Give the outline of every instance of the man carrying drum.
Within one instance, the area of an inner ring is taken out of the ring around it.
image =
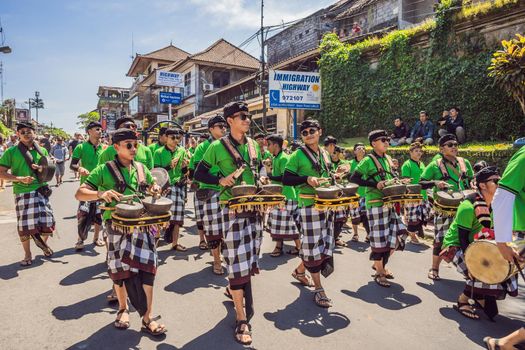
[[[156,336],[166,333],[166,327],[152,319],[153,289],[154,280],[158,265],[158,257],[154,237],[147,226],[135,226],[131,234],[124,233],[113,227],[112,222],[112,210],[106,210],[103,215],[106,225],[108,236],[108,248],[107,261],[109,275],[113,281],[119,304],[119,310],[113,326],[120,329],[126,329],[130,327],[127,300],[128,294],[132,303],[142,318],[142,330]],[[95,168],[77,191],[75,196],[78,201],[91,201],[104,200],[108,208],[114,207],[123,195],[132,195],[144,193],[148,190],[152,193],[160,194],[161,189],[155,182],[149,170],[142,163],[134,161],[138,147],[137,136],[133,130],[127,129],[118,129],[112,136],[114,148],[118,156],[113,160]]]
[[[254,210],[237,213],[229,208],[228,201],[233,198],[231,187],[243,183],[250,185],[256,185],[261,164],[261,156],[259,145],[252,139],[246,136],[250,129],[251,119],[246,102],[231,102],[224,106],[223,115],[230,127],[230,133],[219,140],[214,141],[207,149],[195,172],[195,179],[200,182],[212,185],[220,185],[221,189],[220,198],[222,209],[224,244],[223,252],[228,272],[229,286],[226,291],[227,295],[233,299],[236,313],[236,326],[234,336],[236,341],[244,345],[248,345],[252,343],[250,319],[253,315],[253,302],[251,276],[259,273],[259,263],[258,258],[262,237],[262,224],[261,215]],[[213,194],[213,198],[218,205],[218,194]]]
[[[197,146],[189,164],[189,176],[199,188],[195,191],[194,203],[195,213],[197,226],[200,238],[199,248],[203,250],[208,248],[211,250],[214,261],[212,270],[215,275],[223,275],[224,271],[221,262],[220,252],[219,248],[222,237],[222,219],[219,214],[220,214],[218,203],[213,201],[210,194],[218,193],[220,190],[220,186],[203,183],[193,180],[194,176],[195,170],[201,162],[206,151],[212,142],[219,139],[225,135],[227,131],[227,124],[225,119],[219,113],[208,121],[208,129],[211,136]]]
[[[356,242],[359,241],[359,235],[358,230],[359,224],[363,224],[364,229],[365,227],[366,235],[365,242],[369,244],[369,234],[370,230],[367,217],[366,210],[366,202],[365,198],[366,188],[365,186],[359,186],[357,193],[359,196],[359,206],[355,208],[350,209],[350,215],[352,223],[352,227],[353,231],[352,241]],[[354,158],[350,162],[350,174],[353,174],[359,163],[366,155],[366,151],[364,143],[356,143],[353,148]]]
[[[517,284],[516,275],[500,284],[488,284],[474,279],[468,270],[465,260],[465,253],[467,249],[475,240],[495,240],[490,208],[500,177],[496,167],[486,167],[476,173],[475,178],[477,189],[475,197],[464,200],[458,208],[457,213],[443,241],[443,250],[440,255],[445,261],[453,263],[466,280],[466,287],[459,297],[455,309],[464,316],[473,319],[480,319],[475,310],[475,305],[479,305],[491,320],[498,312],[496,300],[504,298],[507,293],[512,296],[517,296]]]
[[[332,307],[332,302],[327,296],[321,282],[321,271],[327,277],[333,270],[333,252],[334,248],[333,223],[333,211],[319,211],[314,207],[316,188],[330,181],[331,163],[329,153],[320,147],[319,142],[322,132],[321,125],[317,120],[307,119],[301,123],[300,131],[304,145],[298,148],[290,157],[283,176],[283,184],[287,186],[295,186],[298,194],[298,208],[300,228],[302,234],[300,254],[302,261],[292,275],[306,285],[305,269],[310,272],[315,288],[313,292],[316,305],[325,308]]]
[[[433,159],[427,166],[421,175],[421,179],[420,183],[423,189],[433,188],[435,193],[433,197],[435,213],[434,218],[434,240],[433,247],[432,266],[429,270],[428,277],[433,280],[440,280],[439,273],[439,269],[441,260],[440,255],[443,239],[451,224],[455,214],[455,209],[448,213],[440,209],[436,199],[436,193],[440,190],[448,189],[455,192],[462,191],[470,188],[470,184],[473,177],[473,170],[471,164],[468,160],[458,156],[458,143],[455,135],[450,134],[440,137],[439,142],[440,156]]]
[[[185,148],[178,145],[183,137],[184,131],[179,127],[177,128],[170,128],[165,131],[166,139],[166,144],[155,151],[154,158],[154,167],[164,168],[168,172],[170,185],[169,191],[169,197],[173,202],[171,210],[172,216],[170,221],[170,225],[166,230],[166,236],[171,237],[172,249],[178,251],[185,252],[187,248],[178,243],[180,226],[183,226],[184,221],[185,201],[185,193],[187,166],[189,161]]]
[[[373,268],[376,272],[373,279],[379,286],[388,288],[392,285],[386,279],[393,279],[394,275],[385,267],[395,250],[403,250],[407,234],[407,229],[393,207],[384,204],[382,191],[387,181],[393,179],[391,158],[386,153],[389,147],[390,138],[385,130],[373,130],[368,136],[373,151],[361,160],[350,180],[360,186],[366,186],[366,203],[368,220],[370,227],[370,245],[371,249],[370,258],[374,263]]]

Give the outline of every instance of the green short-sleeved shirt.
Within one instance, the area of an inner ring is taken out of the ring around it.
[[[193,155],[196,149],[196,147],[189,147],[188,150],[190,153],[191,154]]]
[[[234,160],[230,155],[220,140],[213,141],[204,154],[202,161],[204,164],[210,168],[210,174],[217,176],[225,177],[237,170],[237,167]],[[241,184],[242,181],[249,185],[255,184],[255,177],[248,166],[239,179],[238,177],[236,184]],[[241,144],[235,144],[239,152],[248,165],[249,161],[248,142]],[[228,200],[232,198],[231,189],[227,189],[220,195],[220,200]],[[254,144],[257,154],[257,159],[260,163],[261,157],[260,148],[256,142],[252,140]]]
[[[208,139],[196,146],[195,152],[192,156],[190,160],[189,167],[191,170],[195,170],[200,162],[201,162],[206,151],[210,145],[213,140],[212,139]],[[198,182],[195,179],[194,181],[198,184],[200,189],[210,189],[214,190],[219,191],[221,187],[219,185],[215,185]],[[215,173],[218,171],[218,167],[211,172]]]
[[[116,183],[107,165],[105,164],[98,165],[90,174],[86,180],[86,184],[87,184],[94,189],[99,191],[116,190]],[[120,167],[121,171],[126,182],[131,188],[138,189],[138,173],[134,166],[131,168],[131,172],[125,167]],[[144,170],[145,180],[149,185],[153,184],[154,180],[148,168],[144,166]],[[103,219],[106,220],[111,219],[111,211],[107,210],[103,214]],[[131,195],[137,193],[126,187],[123,195]],[[110,203],[103,204],[108,207],[113,207],[117,204],[114,202]]]
[[[14,194],[28,193],[34,191],[48,183],[41,183],[37,180],[34,172],[25,161],[25,159],[16,145],[8,148],[0,159],[0,165],[11,170],[11,174],[15,176],[34,176],[34,181],[30,184],[25,184],[18,182],[13,182],[13,190]],[[33,158],[33,163],[38,163],[41,157],[37,151],[33,149],[30,152]],[[40,147],[43,155],[48,156],[46,148]]]
[[[143,145],[144,144],[139,144],[135,158],[135,161],[138,161],[144,164],[150,171],[153,167],[153,156],[151,151],[148,147]],[[109,161],[114,160],[117,153],[112,144],[104,150],[100,156],[98,164],[103,164]]]
[[[458,180],[459,176],[453,171],[449,162],[446,162],[447,172],[450,178],[446,182],[451,185],[451,189],[455,191],[464,190],[470,188],[470,181],[473,177],[473,170],[470,162],[466,159],[464,159],[466,168],[467,179],[462,179],[462,180],[458,187]],[[443,180],[443,175],[437,161],[442,161],[442,158],[437,158],[439,159],[430,162],[426,167],[421,175],[421,180]],[[459,174],[461,172],[459,162],[457,162],[456,169]],[[438,191],[437,187],[435,185],[434,190],[434,194]]]
[[[424,162],[417,162],[411,159],[406,160],[401,167],[401,176],[403,177],[412,178],[411,184],[418,184],[420,180],[422,174],[425,168]],[[428,196],[426,190],[422,190],[421,193],[424,199],[427,200]]]
[[[438,152],[432,159],[431,162],[437,160],[437,159],[441,159],[443,157],[441,153]]]
[[[173,151],[169,150],[166,146],[162,146],[156,151],[154,155],[154,167],[165,168],[168,172],[170,180],[170,184],[173,185],[177,184],[181,179],[183,175],[182,170],[182,164],[185,157],[186,157],[186,153],[184,148],[179,146]],[[171,168],[171,161],[175,158],[180,158],[175,168]]]
[[[273,158],[272,165],[272,176],[277,176],[281,177],[283,175],[290,156],[281,151],[278,155]],[[293,186],[283,186],[283,194],[287,200],[292,200],[296,201],[297,197],[295,189]],[[280,184],[282,185],[282,182],[272,180],[273,183]]]
[[[321,171],[319,172],[315,169],[306,154],[300,149],[298,149],[290,155],[288,162],[286,165],[285,170],[298,176],[307,176],[329,178],[329,170],[331,166],[326,164],[323,157],[319,153],[319,162],[321,165]],[[300,195],[315,195],[315,189],[305,182],[295,187],[298,198],[298,203],[299,207],[304,207],[314,205],[314,199],[301,198]]]
[[[514,214],[514,225],[513,229],[516,231],[525,231],[525,146],[520,148],[520,150],[512,156],[499,182],[499,186],[515,195]]]
[[[469,230],[469,242],[473,242],[475,234],[481,231],[483,227],[476,217],[473,204],[470,200],[465,200],[459,205],[457,213],[446,234],[443,241],[443,248],[453,246],[460,247],[459,228]]]
[[[350,174],[353,174],[359,163],[360,162],[356,159],[352,159],[351,161],[350,159],[350,166],[351,166],[350,170]],[[364,198],[366,194],[366,187],[360,185],[357,192],[359,196]]]
[[[374,162],[371,157],[367,155],[360,161],[355,170],[364,180],[373,180],[379,182],[383,179],[377,174],[378,170]],[[375,187],[366,187],[365,196],[367,209],[374,207],[380,207],[383,205],[382,201],[383,193]],[[381,165],[386,172],[384,180],[389,180],[394,177],[388,173],[391,171],[389,163],[387,160],[386,156],[382,157],[375,155]]]
[[[153,142],[155,143],[151,143],[148,147],[151,151],[154,156],[154,153],[160,148],[164,146],[158,142]]]
[[[75,147],[72,158],[80,160],[81,166],[91,172],[98,165],[98,161],[100,156],[104,150],[104,146],[101,144],[95,147],[93,144],[88,141],[83,142]],[[88,176],[81,176],[80,183],[84,183]]]

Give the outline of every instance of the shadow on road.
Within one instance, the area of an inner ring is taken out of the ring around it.
[[[404,288],[400,285],[392,282],[390,288],[385,288],[378,285],[371,280],[368,284],[361,287],[355,292],[347,290],[341,290],[341,292],[349,296],[371,304],[376,304],[383,308],[391,310],[400,310],[419,304],[422,300],[417,296],[410,294],[404,292]]]
[[[437,297],[442,300],[450,302],[456,302],[459,295],[464,289],[465,285],[464,281],[451,280],[447,279],[442,279],[439,281],[429,283],[415,282],[418,286],[427,290],[433,293]]]
[[[69,286],[73,285],[82,284],[89,281],[99,279],[109,279],[105,262],[101,262],[101,263],[83,268],[75,271],[61,280],[59,284],[63,286]]]
[[[263,253],[259,261],[259,265],[261,270],[267,271],[271,271],[276,270],[279,266],[284,265],[291,259],[297,258],[297,264],[299,264],[300,260],[297,255],[293,255],[286,253],[293,248],[286,245],[283,246],[283,254],[278,257],[274,257],[270,256],[271,252]]]
[[[166,337],[165,335],[160,337],[154,337],[142,332],[137,331],[132,329],[128,329],[125,331],[115,329],[112,323],[111,323],[96,332],[86,339],[68,347],[67,349],[137,349],[142,337],[147,337],[153,341],[158,342],[163,341]],[[177,349],[173,347],[172,349]]]
[[[358,241],[360,242],[355,242],[350,240],[348,241],[347,242],[347,247],[359,253],[363,253],[366,252],[369,247],[369,244],[364,242]]]
[[[426,251],[431,248],[427,245],[419,245],[408,242],[405,247],[405,250],[408,251],[416,253],[422,253]]]
[[[330,312],[326,309],[316,306],[313,300],[313,293],[304,287],[294,283],[300,292],[299,297],[283,309],[280,309],[274,312],[266,312],[263,316],[268,320],[274,323],[276,328],[281,330],[298,329],[304,335],[310,337],[320,337],[331,334],[337,331],[345,328],[349,326],[351,321],[347,316],[337,312]]]
[[[211,267],[206,267],[200,271],[185,275],[168,285],[164,289],[165,291],[172,292],[183,295],[190,293],[200,288],[211,288],[218,289],[226,287],[229,283],[225,277],[227,275],[221,276],[217,276],[212,273]]]
[[[44,263],[44,260],[36,258],[35,258],[31,266],[20,266],[20,264],[18,261],[10,264],[8,265],[0,266],[0,279],[7,280],[18,277],[18,272],[22,270],[36,268],[40,266]]]
[[[484,347],[483,339],[485,336],[489,336],[499,338],[504,336],[513,331],[518,329],[524,325],[520,320],[514,320],[504,316],[499,315],[495,317],[495,322],[490,322],[482,310],[477,310],[480,316],[480,320],[473,320],[466,318],[450,307],[443,307],[438,310],[442,316],[458,323],[458,329],[472,342]]]
[[[109,314],[114,313],[116,314],[116,310],[108,309],[110,308],[106,300],[106,295],[109,294],[109,291],[105,292],[87,299],[82,300],[74,304],[66,306],[59,306],[52,310],[52,315],[59,320],[71,320],[78,319],[88,314],[104,312]]]

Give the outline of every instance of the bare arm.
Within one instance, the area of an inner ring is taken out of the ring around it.
[[[102,198],[106,202],[110,202],[113,200],[119,201],[122,196],[123,195],[114,190],[102,191],[95,190],[87,184],[84,184],[80,186],[75,195],[75,198],[80,201],[96,201]]]
[[[34,177],[30,176],[16,176],[8,173],[8,168],[1,166],[0,167],[0,179],[5,180],[7,180],[13,182],[19,182],[27,184],[31,184],[34,180]]]

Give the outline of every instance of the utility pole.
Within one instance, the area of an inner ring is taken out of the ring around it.
[[[0,61],[0,104],[3,104],[4,100],[4,84],[3,75],[4,77],[3,70],[3,63],[4,62]]]
[[[38,109],[43,109],[44,107],[43,100],[39,98],[40,93],[38,92],[40,91],[35,91],[35,98],[33,99],[30,98],[29,101],[29,106],[35,109],[36,111],[36,121],[38,125]]]
[[[265,54],[264,50],[265,46],[264,29],[264,0],[261,0],[261,26],[260,30],[261,38],[261,68],[260,85],[262,100],[262,115],[263,129],[266,123],[266,99],[264,79],[265,75]]]

